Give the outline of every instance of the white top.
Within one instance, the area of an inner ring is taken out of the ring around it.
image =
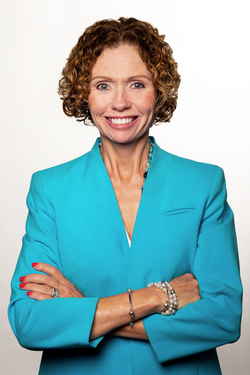
[[[129,247],[131,247],[131,241],[127,231],[125,227],[125,231],[127,236]]]

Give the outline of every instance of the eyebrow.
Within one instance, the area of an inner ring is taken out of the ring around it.
[[[126,81],[137,80],[135,79],[145,78],[150,81],[152,80],[148,77],[144,75],[137,75],[129,77]],[[94,80],[99,79],[106,81],[112,81],[114,80],[107,76],[97,76],[93,77],[90,81],[90,82]]]

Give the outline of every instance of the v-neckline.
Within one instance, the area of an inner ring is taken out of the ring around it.
[[[122,226],[122,231],[123,235],[126,240],[127,245],[131,250],[133,242],[133,240],[135,237],[136,229],[138,225],[139,224],[137,224],[140,219],[140,212],[141,212],[144,205],[145,196],[147,193],[147,186],[149,182],[150,178],[150,172],[151,168],[150,168],[147,176],[147,180],[144,186],[143,192],[141,196],[140,201],[136,215],[133,231],[132,237],[130,240],[130,245],[128,239],[129,238],[128,233],[124,224],[122,216],[114,188],[107,170],[104,161],[103,161],[99,147],[100,142],[101,144],[101,139],[102,138],[98,137],[94,146],[96,149],[100,163],[104,172],[104,176],[106,177],[107,183],[110,187],[110,197],[112,200],[110,204],[114,209],[114,220],[118,221],[117,220],[117,217],[119,217],[119,230]],[[155,141],[154,138],[150,136],[149,138],[155,145]],[[152,165],[154,157],[154,152],[151,163],[151,165]]]

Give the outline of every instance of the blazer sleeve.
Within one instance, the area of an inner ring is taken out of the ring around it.
[[[205,351],[236,340],[239,338],[240,332],[242,294],[242,287],[240,279],[238,256],[233,214],[226,200],[226,191],[224,175],[222,169],[218,167],[215,174],[209,198],[206,203],[200,227],[197,245],[197,249],[192,272],[198,280],[200,291],[201,300],[189,304],[171,316],[153,315],[144,319],[144,325],[151,345],[160,363],[182,357]]]
[[[8,313],[11,326],[20,344],[24,347],[31,349],[66,348],[85,347],[96,347],[102,338],[97,339],[90,342],[89,338],[97,304],[99,298],[61,298],[39,301],[32,300],[28,297],[26,292],[20,289],[20,277],[35,272],[31,265],[38,261],[48,263],[55,266],[63,273],[59,255],[56,227],[53,210],[47,202],[44,191],[43,184],[38,172],[33,175],[30,188],[27,199],[27,204],[29,211],[26,226],[26,233],[23,239],[23,244],[11,284],[12,292]]]

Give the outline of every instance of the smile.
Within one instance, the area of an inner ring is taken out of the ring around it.
[[[115,118],[111,117],[113,118],[108,118],[109,121],[113,124],[129,124],[135,120],[137,118],[135,117],[119,118]]]

